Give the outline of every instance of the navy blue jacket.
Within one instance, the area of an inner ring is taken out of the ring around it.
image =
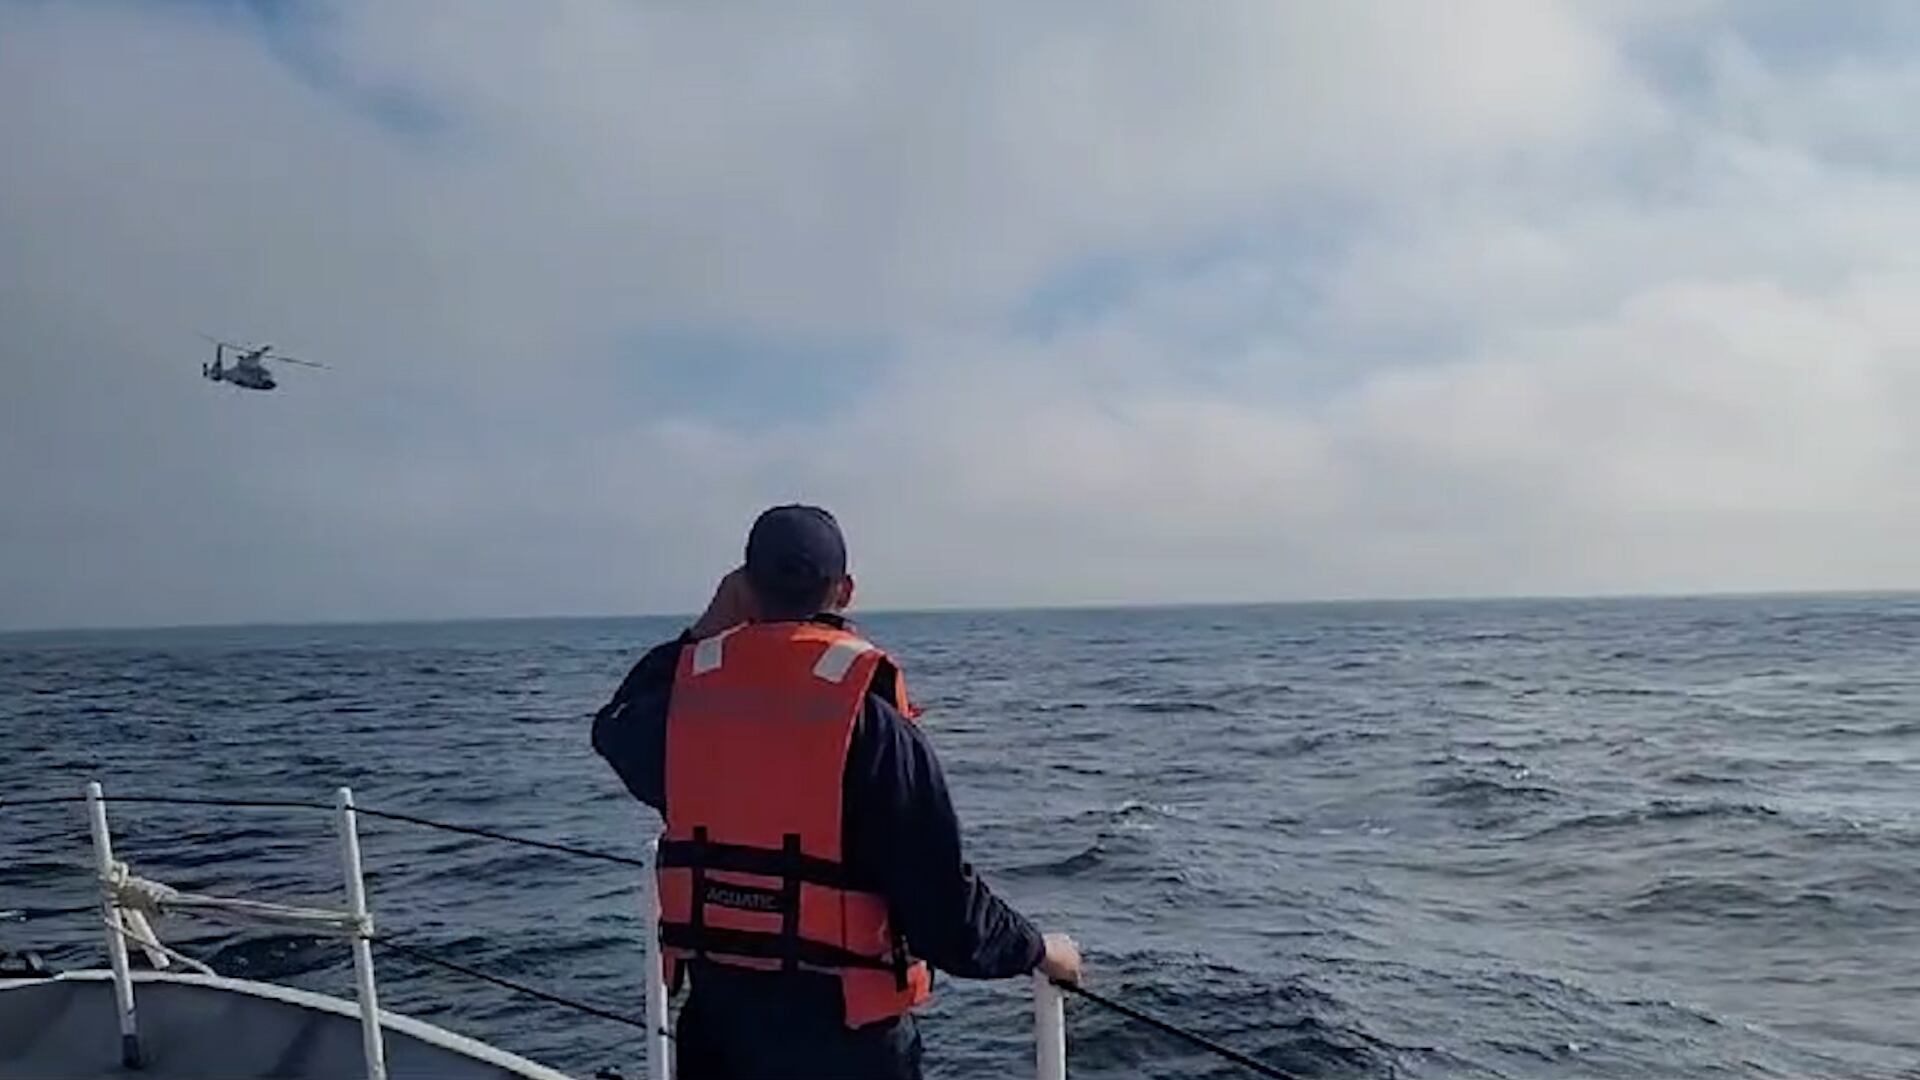
[[[1044,954],[1040,935],[1027,920],[991,892],[963,859],[959,824],[941,768],[922,730],[899,714],[885,695],[870,691],[851,737],[843,782],[843,860],[851,885],[887,897],[896,928],[904,934],[914,955],[958,978],[1005,978],[1031,972]],[[608,761],[635,797],[665,815],[664,771],[666,718],[681,649],[693,640],[686,635],[651,649],[634,666],[610,701],[595,716],[592,733],[593,748]],[[897,677],[887,664],[874,676],[877,684]]]

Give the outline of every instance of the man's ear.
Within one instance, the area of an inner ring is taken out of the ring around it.
[[[837,610],[847,610],[851,606],[855,591],[855,579],[849,575],[842,578],[836,587],[836,593],[834,599],[834,605]]]

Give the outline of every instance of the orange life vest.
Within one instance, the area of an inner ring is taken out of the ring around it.
[[[903,681],[884,652],[848,631],[812,622],[743,625],[683,648],[667,716],[665,764],[666,828],[657,856],[662,941],[672,983],[690,959],[767,971],[815,971],[839,976],[847,1026],[855,1027],[903,1014],[930,996],[931,976],[892,927],[885,897],[848,886],[842,859],[842,785],[850,737],[870,689],[889,695],[909,717]],[[894,677],[875,684],[884,663]]]

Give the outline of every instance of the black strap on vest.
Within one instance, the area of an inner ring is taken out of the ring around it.
[[[784,972],[806,967],[816,969],[865,968],[892,972],[898,990],[907,990],[913,957],[895,919],[888,919],[893,925],[891,946],[886,956],[873,957],[835,945],[806,939],[800,933],[801,886],[808,883],[849,892],[843,866],[802,852],[800,833],[785,834],[780,850],[713,842],[706,826],[694,826],[691,840],[660,842],[657,853],[658,867],[687,869],[691,876],[689,915],[687,923],[661,922],[660,937],[663,945],[688,951],[704,961],[712,954],[780,961]],[[704,915],[709,891],[708,871],[743,873],[780,880],[778,893],[732,886],[735,890],[777,897],[781,924],[777,934],[708,926]]]
[[[743,873],[783,879],[791,875],[804,883],[852,891],[844,869],[839,863],[805,854],[704,840],[706,829],[696,827],[694,841],[663,840],[658,846],[657,865],[663,867]]]
[[[801,880],[800,876],[801,836],[797,833],[786,833],[783,842],[783,859],[785,864],[782,887],[782,923],[781,934],[783,953],[783,970],[790,972],[797,970],[799,962],[798,958]]]
[[[692,832],[690,868],[691,872],[690,925],[693,931],[693,950],[697,959],[705,959],[706,953],[704,942],[706,929],[704,916],[706,885],[706,872],[708,860],[703,854],[708,845],[708,828],[703,825],[694,827]]]
[[[896,928],[892,932],[892,966],[897,990],[904,991],[908,989],[909,955],[906,940],[903,933],[897,929],[897,923],[893,923]],[[890,916],[889,922],[893,922]]]
[[[660,933],[663,946],[689,951],[704,948],[709,960],[729,956],[785,962],[788,947],[781,934],[736,930],[709,926],[700,931],[698,944],[693,928],[689,924],[661,923]],[[894,966],[890,958],[870,957],[835,945],[799,938],[793,943],[792,950],[797,966],[823,971],[851,968],[892,971]]]

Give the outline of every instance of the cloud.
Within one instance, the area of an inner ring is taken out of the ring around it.
[[[1243,599],[1250,595],[1414,595],[1538,591],[1829,588],[1903,580],[1920,523],[1920,505],[1904,481],[1920,463],[1911,421],[1920,411],[1920,375],[1912,367],[1911,275],[1859,280],[1826,296],[1799,297],[1771,284],[1680,284],[1644,293],[1606,317],[1516,336],[1502,346],[1374,374],[1320,399],[1272,401],[1258,381],[1225,391],[1183,392],[1154,377],[1108,389],[1070,381],[1071,352],[925,364],[916,382],[896,387],[845,436],[882,464],[833,462],[814,472],[883,542],[868,546],[887,579],[927,588],[913,600],[976,594],[1048,599]],[[966,539],[933,547],[954,557],[931,563],[919,534]],[[1097,350],[1106,359],[1123,346],[1102,333]]]
[[[798,496],[830,501],[851,524],[865,594],[885,604],[1920,585],[1914,356],[1915,114],[1914,25],[1898,5],[1861,8],[1814,34],[1788,5],[1472,3],[1445,6],[1213,4],[1203,18],[1159,5],[717,9],[616,3],[500,4],[452,19],[441,4],[0,5],[0,411],[0,624],[18,625],[676,609],[698,603],[759,504]],[[199,329],[271,339],[336,369],[289,372],[281,393],[246,396],[194,379]]]

